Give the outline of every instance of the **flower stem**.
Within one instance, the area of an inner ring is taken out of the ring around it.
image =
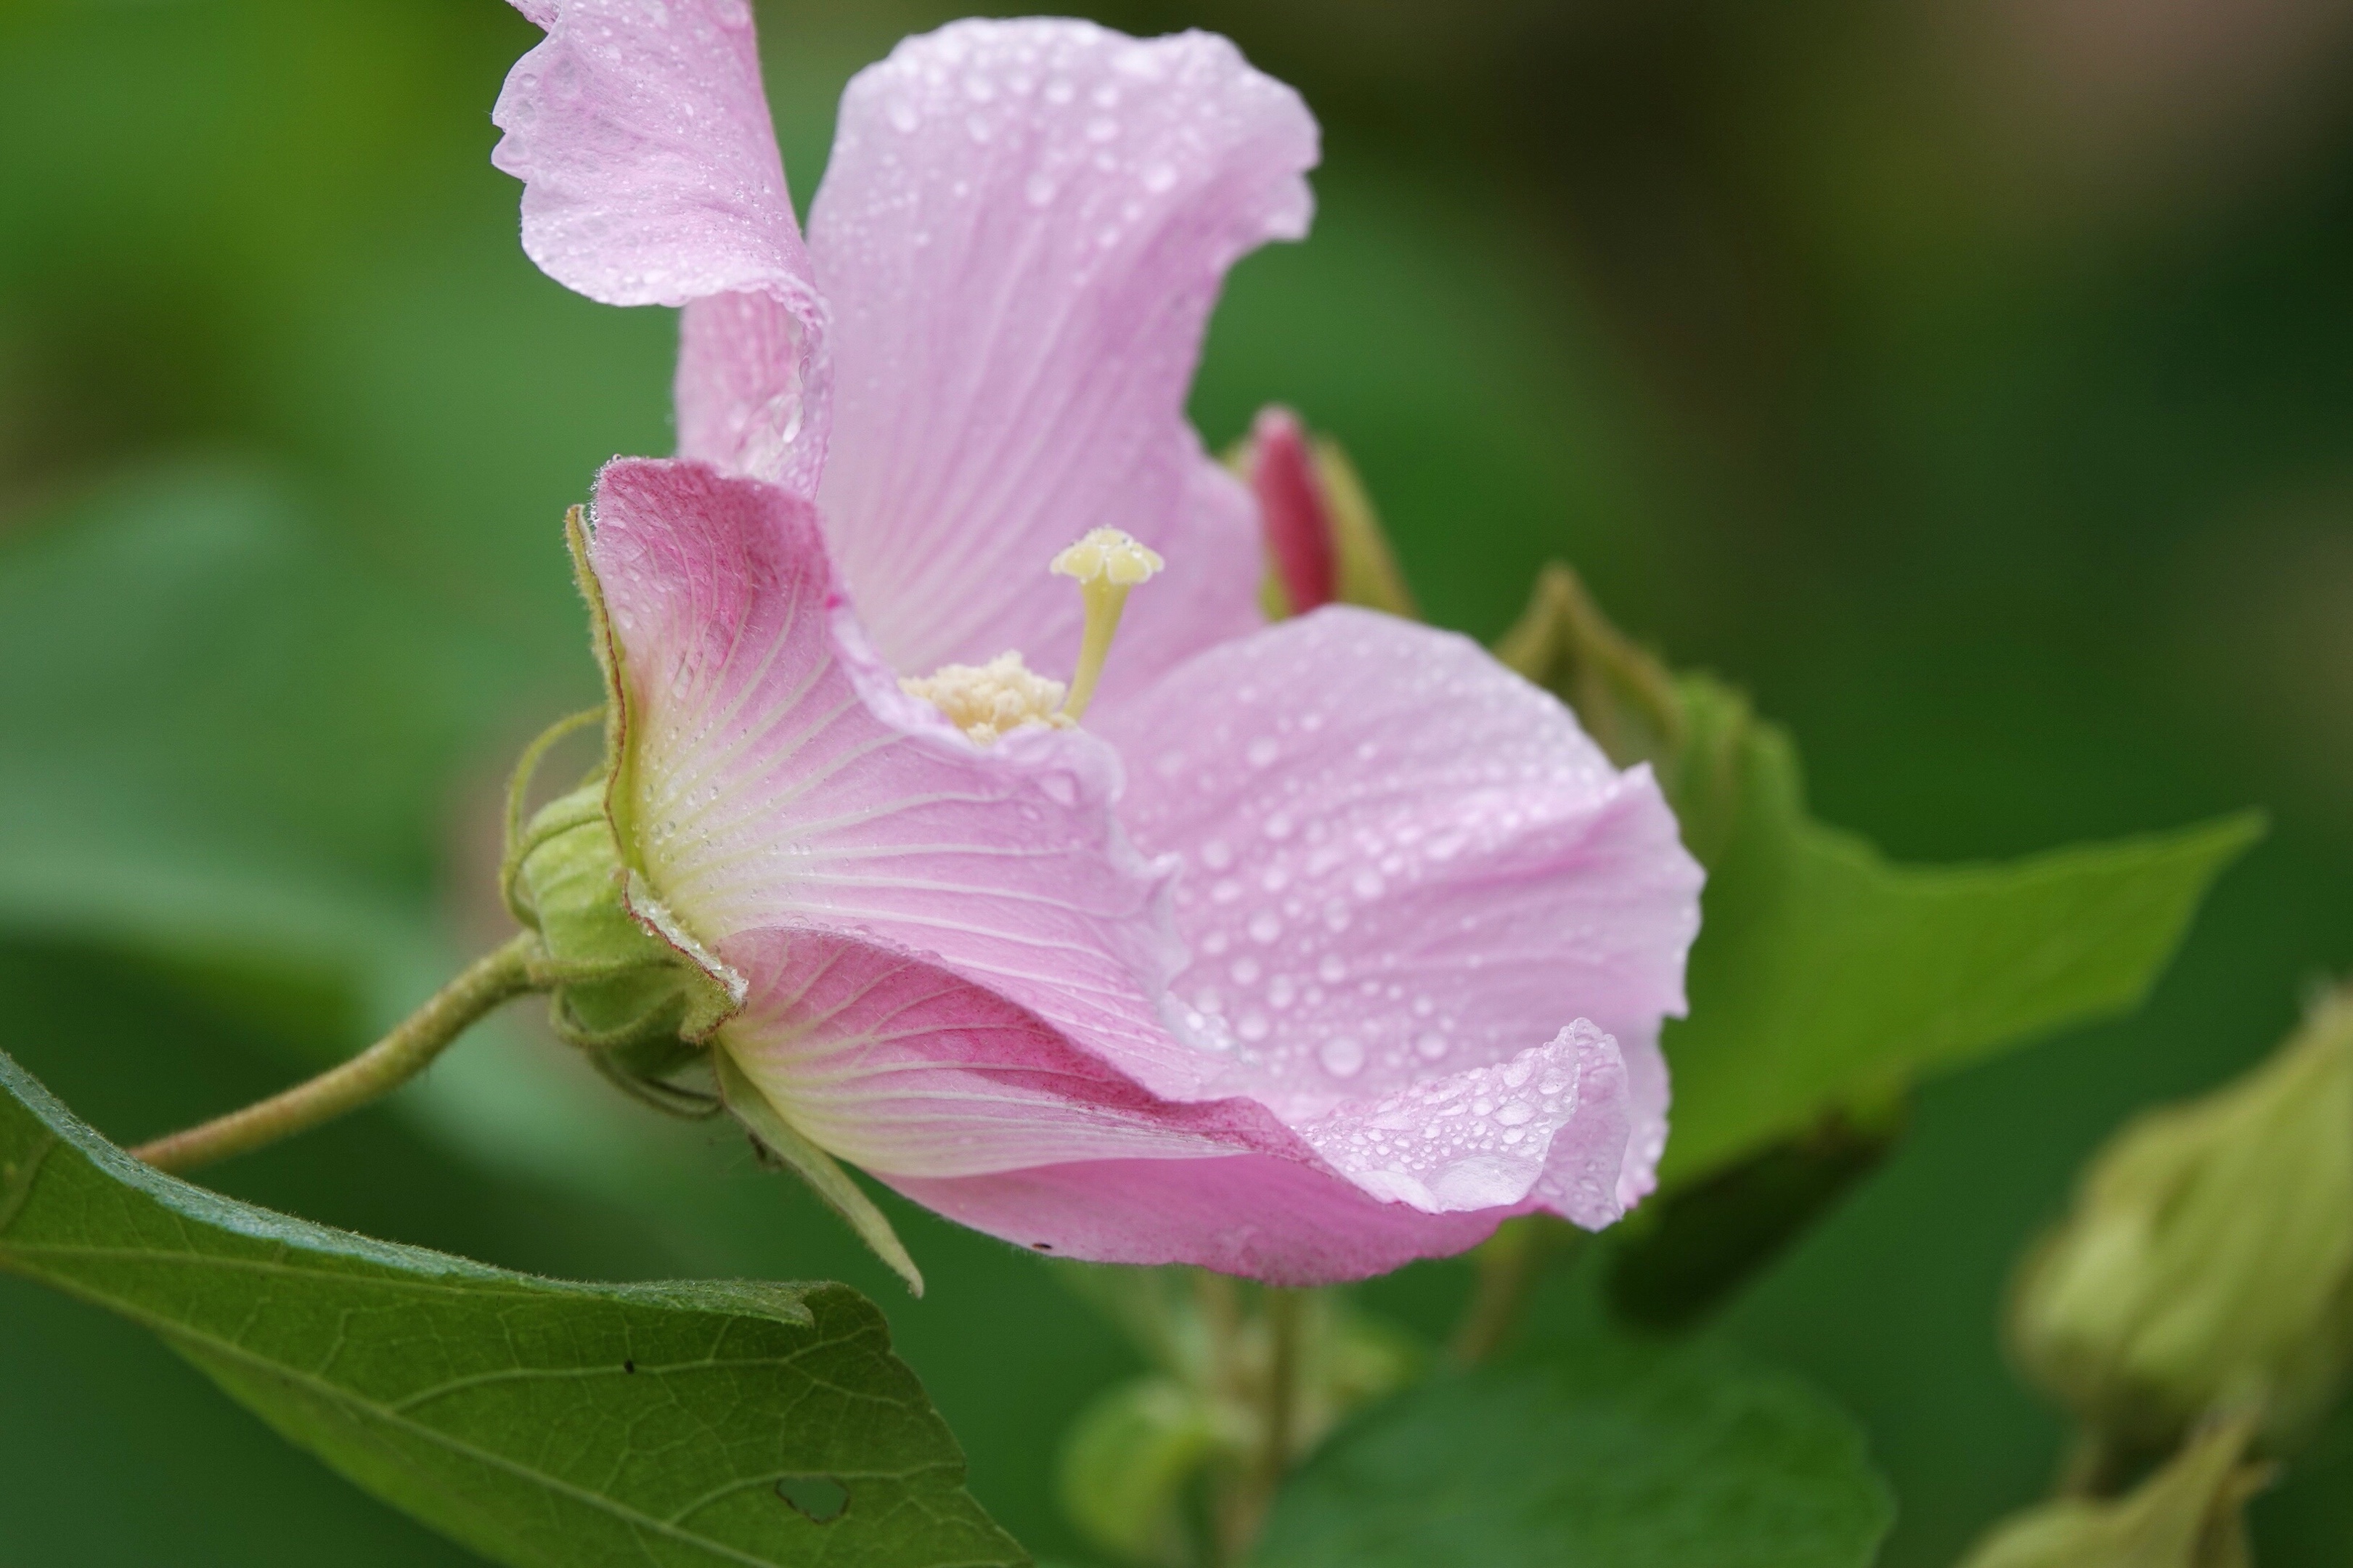
[[[1477,1272],[1472,1295],[1459,1321],[1448,1352],[1458,1365],[1472,1366],[1489,1359],[1508,1342],[1518,1326],[1530,1295],[1551,1260],[1575,1245],[1579,1234],[1562,1222],[1546,1215],[1532,1215],[1505,1221],[1492,1237],[1471,1254]]]
[[[341,1116],[392,1090],[417,1075],[473,1024],[512,997],[543,988],[533,963],[541,953],[536,933],[525,932],[476,961],[372,1047],[331,1070],[259,1102],[132,1149],[132,1156],[164,1171],[184,1172],[256,1149]]]
[[[1219,1564],[1239,1564],[1248,1556],[1291,1465],[1297,1430],[1301,1341],[1305,1291],[1268,1286],[1261,1294],[1261,1313],[1266,1334],[1263,1364],[1255,1369],[1261,1376],[1250,1390],[1259,1406],[1256,1450],[1235,1478],[1219,1511]]]

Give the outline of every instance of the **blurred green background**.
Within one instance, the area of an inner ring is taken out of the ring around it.
[[[1243,265],[1213,328],[1195,413],[1213,445],[1279,398],[1349,444],[1435,619],[1492,636],[1548,555],[1575,562],[1621,622],[1674,658],[1732,676],[1798,735],[1820,813],[1910,859],[1988,858],[2263,805],[2274,835],[2228,879],[2145,1014],[1978,1068],[1931,1089],[1898,1158],[1734,1307],[1728,1331],[1812,1376],[1865,1420],[1903,1504],[1888,1564],[1938,1564],[2048,1479],[2061,1433],[2002,1367],[1995,1321],[2005,1273],[2093,1143],[2134,1107],[2215,1082],[2269,1047],[2311,984],[2353,960],[2353,12],[2348,0],[1800,0],[1771,8],[1709,0],[1207,0],[1096,9],[1133,31],[1211,26],[1305,91],[1326,128],[1314,237]],[[514,244],[516,186],[488,165],[490,103],[534,31],[495,0],[7,0],[0,5],[0,1016],[5,1046],[102,1129],[126,1142],[252,1097],[358,1043],[495,930],[492,798],[519,741],[593,691],[556,523],[606,455],[667,451],[670,319],[585,302],[537,275]],[[1072,1550],[1049,1487],[1057,1435],[1128,1353],[1029,1258],[896,1208],[934,1288],[911,1304],[829,1219],[715,1130],[641,1121],[519,1017],[385,1110],[222,1171],[226,1189],[338,1224],[554,1273],[839,1276],[872,1292],[963,1441],[983,1500],[1036,1551]],[[0,1566],[467,1562],[287,1448],[137,1331],[0,1280]],[[797,196],[815,188],[841,81],[944,8],[764,5],[770,89]],[[2353,1541],[2353,1424],[2343,1420],[2253,1512],[2265,1564],[2342,1563]],[[1369,1289],[1370,1301],[1425,1328],[1442,1323],[1460,1266],[1429,1265]]]

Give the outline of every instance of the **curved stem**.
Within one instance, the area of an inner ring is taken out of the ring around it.
[[[537,936],[525,932],[476,961],[375,1044],[340,1066],[270,1098],[192,1128],[143,1143],[130,1151],[134,1157],[165,1171],[185,1171],[254,1150],[343,1115],[383,1095],[416,1076],[470,1026],[510,999],[542,987],[533,963],[539,952]]]

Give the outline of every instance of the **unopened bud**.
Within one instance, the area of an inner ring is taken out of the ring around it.
[[[1263,598],[1270,617],[1280,619],[1335,602],[1360,605],[1410,618],[1419,616],[1381,525],[1353,465],[1335,440],[1311,437],[1294,413],[1271,405],[1260,413],[1249,437],[1229,454],[1227,461],[1250,487],[1258,502],[1270,568]]]
[[[1259,502],[1268,555],[1293,613],[1301,615],[1331,602],[1335,595],[1337,573],[1331,512],[1301,423],[1288,409],[1270,406],[1260,413],[1252,427],[1249,481]]]
[[[2243,1503],[2269,1481],[2269,1467],[2242,1462],[2253,1424],[2244,1418],[2211,1427],[2126,1497],[2114,1500],[2063,1498],[2035,1507],[2000,1524],[1965,1558],[1962,1568],[2248,1568],[2251,1562],[2242,1517]]]
[[[2292,1445],[2328,1410],[2353,1355],[2353,994],[2341,993],[2318,1008],[2297,1036],[2253,1072],[2201,1099],[2147,1114],[2115,1136],[2086,1171],[2072,1215],[2029,1256],[2013,1297],[2009,1331],[2022,1367],[2112,1447],[2163,1450],[2208,1413],[2224,1408],[2255,1411],[2267,1447]]]

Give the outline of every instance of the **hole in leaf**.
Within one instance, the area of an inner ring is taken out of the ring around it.
[[[849,1500],[847,1489],[832,1478],[818,1476],[786,1476],[778,1479],[775,1489],[778,1496],[803,1516],[817,1523],[829,1523],[847,1510]]]

